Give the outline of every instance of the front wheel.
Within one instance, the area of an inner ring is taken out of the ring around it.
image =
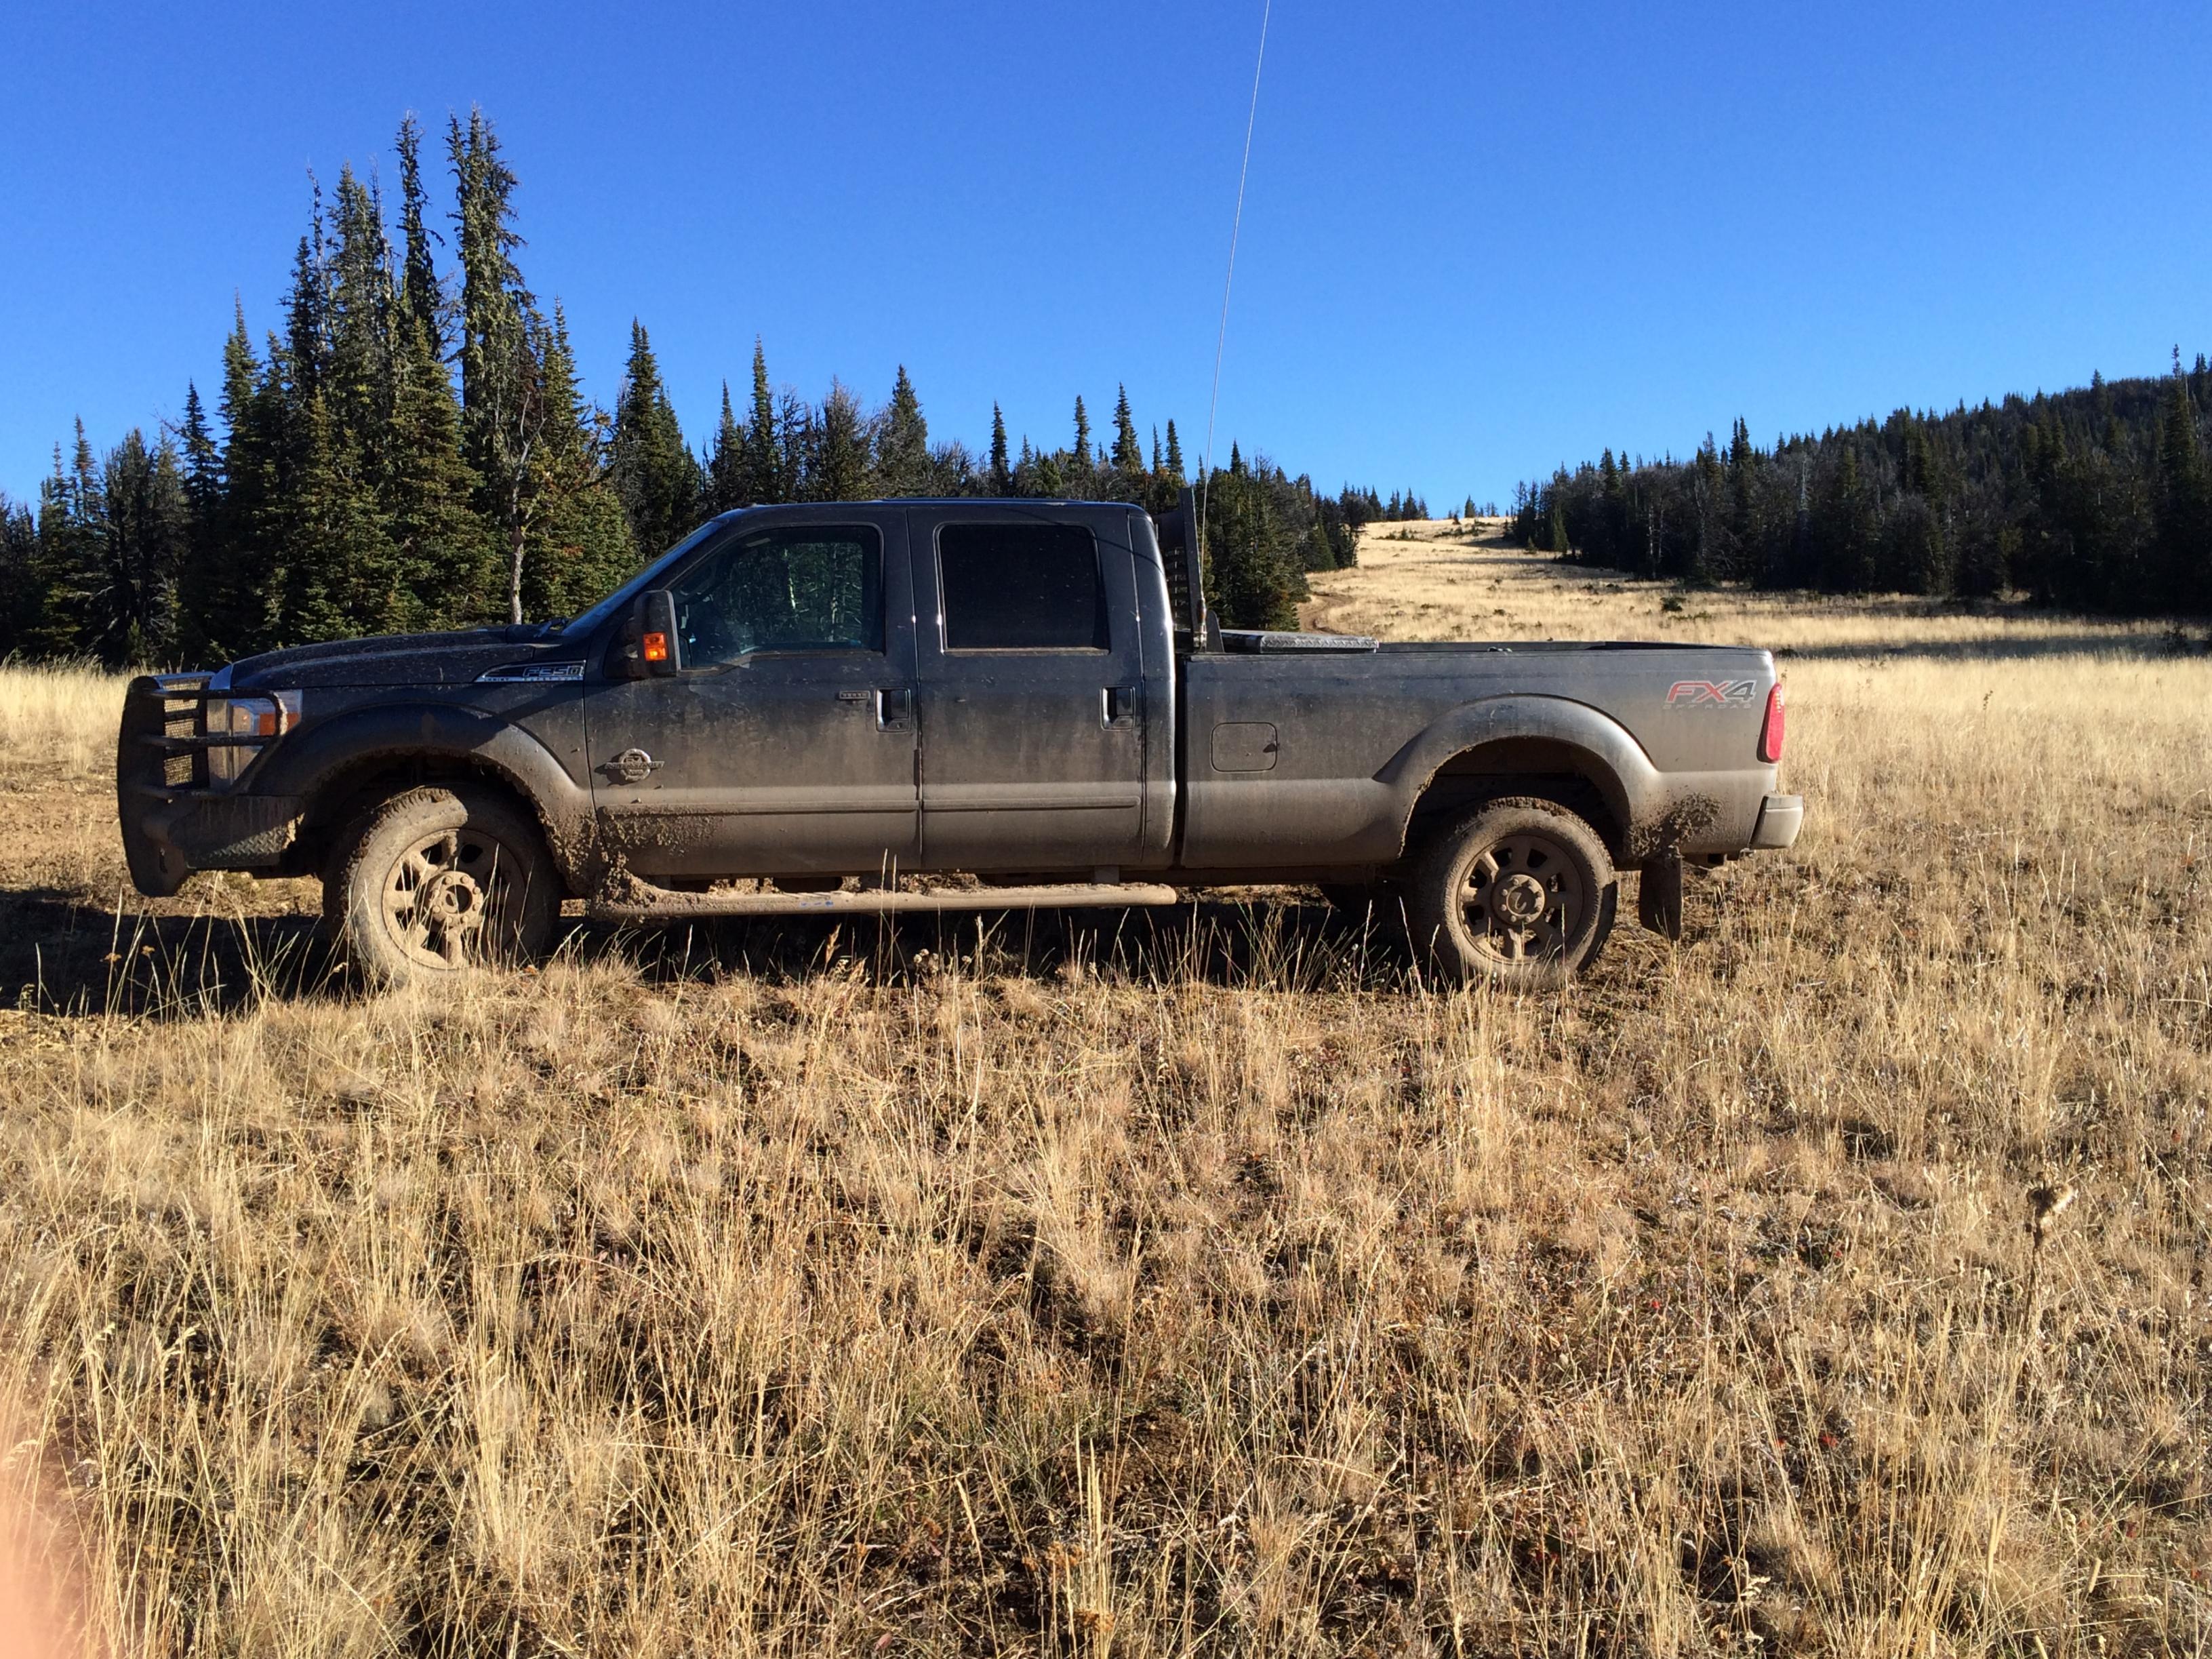
[[[332,941],[367,980],[385,987],[441,977],[475,966],[536,958],[550,949],[559,921],[562,886],[535,822],[498,793],[471,786],[417,787],[383,802],[356,820],[342,836],[325,884],[325,921]]]
[[[1516,989],[1553,989],[1563,985],[1598,955],[1613,923],[1619,893],[1613,867],[1601,839],[1583,819],[1553,801],[1516,798],[1492,801],[1440,835],[1418,859],[1407,897],[1415,946],[1448,975],[1463,981],[1486,980]]]

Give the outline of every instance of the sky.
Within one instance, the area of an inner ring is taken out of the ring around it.
[[[647,325],[686,432],[704,441],[726,378],[743,397],[757,336],[775,380],[817,398],[835,375],[878,404],[904,364],[936,438],[985,445],[993,402],[1041,447],[1068,443],[1079,392],[1102,429],[1124,384],[1142,432],[1173,416],[1194,461],[1204,437],[1263,0],[1214,5],[574,4],[336,7],[244,3],[15,5],[0,11],[0,61],[11,65],[0,155],[0,490],[28,496],[80,416],[97,446],[179,416],[189,380],[212,395],[234,302],[258,337],[274,326],[314,179],[378,168],[397,195],[392,132],[409,110],[434,130],[480,104],[516,172],[525,277],[567,312],[590,394],[613,403],[634,317]],[[2212,352],[2212,6],[1866,0],[1852,7],[1273,3],[1219,381],[1216,459],[1234,441],[1316,481],[1419,489],[1433,506],[1510,500],[1515,483],[1599,451],[1681,454],[1741,415],[1756,437],[2166,368],[2172,349]]]

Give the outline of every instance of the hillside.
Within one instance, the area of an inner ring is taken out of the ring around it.
[[[2178,349],[2171,377],[2094,382],[2087,388],[1941,412],[1899,410],[1884,420],[1781,439],[1762,450],[1739,419],[1724,448],[1709,435],[1690,459],[1636,460],[1612,451],[1520,491],[1514,523],[1517,540],[1539,550],[1569,551],[1589,563],[1698,583],[1734,580],[1768,587],[1986,598],[2017,592],[2045,606],[2130,614],[2203,616],[2212,612],[2212,373],[2203,356],[2185,373]]]

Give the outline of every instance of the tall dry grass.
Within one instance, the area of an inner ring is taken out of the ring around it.
[[[174,960],[226,924],[228,890],[183,896],[201,915],[125,921],[115,981],[0,1019],[0,1417],[25,1425],[3,1459],[13,1486],[40,1492],[101,1643],[124,1651],[697,1653],[2198,1654],[2209,1638],[2205,1316],[2212,987],[2204,895],[2212,669],[2126,629],[1899,615],[1865,653],[1823,654],[1826,607],[1693,596],[1686,603],[1793,629],[1790,778],[1812,807],[1802,846],[1704,883],[1682,946],[1625,931],[1589,981],[1539,999],[1424,989],[1390,949],[1294,907],[1074,933],[1048,946],[973,927],[645,943],[587,936],[544,973],[481,978],[453,994],[363,999],[278,974],[212,995]],[[1473,578],[1434,633],[1519,628],[1565,631],[1583,582],[1528,561]],[[1324,595],[1391,628],[1413,613],[1370,541],[1368,568]]]

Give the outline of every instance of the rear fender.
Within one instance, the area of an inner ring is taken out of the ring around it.
[[[1573,775],[1594,790],[1614,823],[1615,857],[1626,865],[1640,862],[1664,836],[1668,791],[1665,781],[1636,739],[1615,720],[1589,705],[1560,697],[1512,694],[1462,705],[1431,723],[1397,752],[1377,775],[1398,799],[1401,846],[1403,850],[1416,812],[1447,771],[1483,771],[1486,757],[1504,776],[1529,771]]]

